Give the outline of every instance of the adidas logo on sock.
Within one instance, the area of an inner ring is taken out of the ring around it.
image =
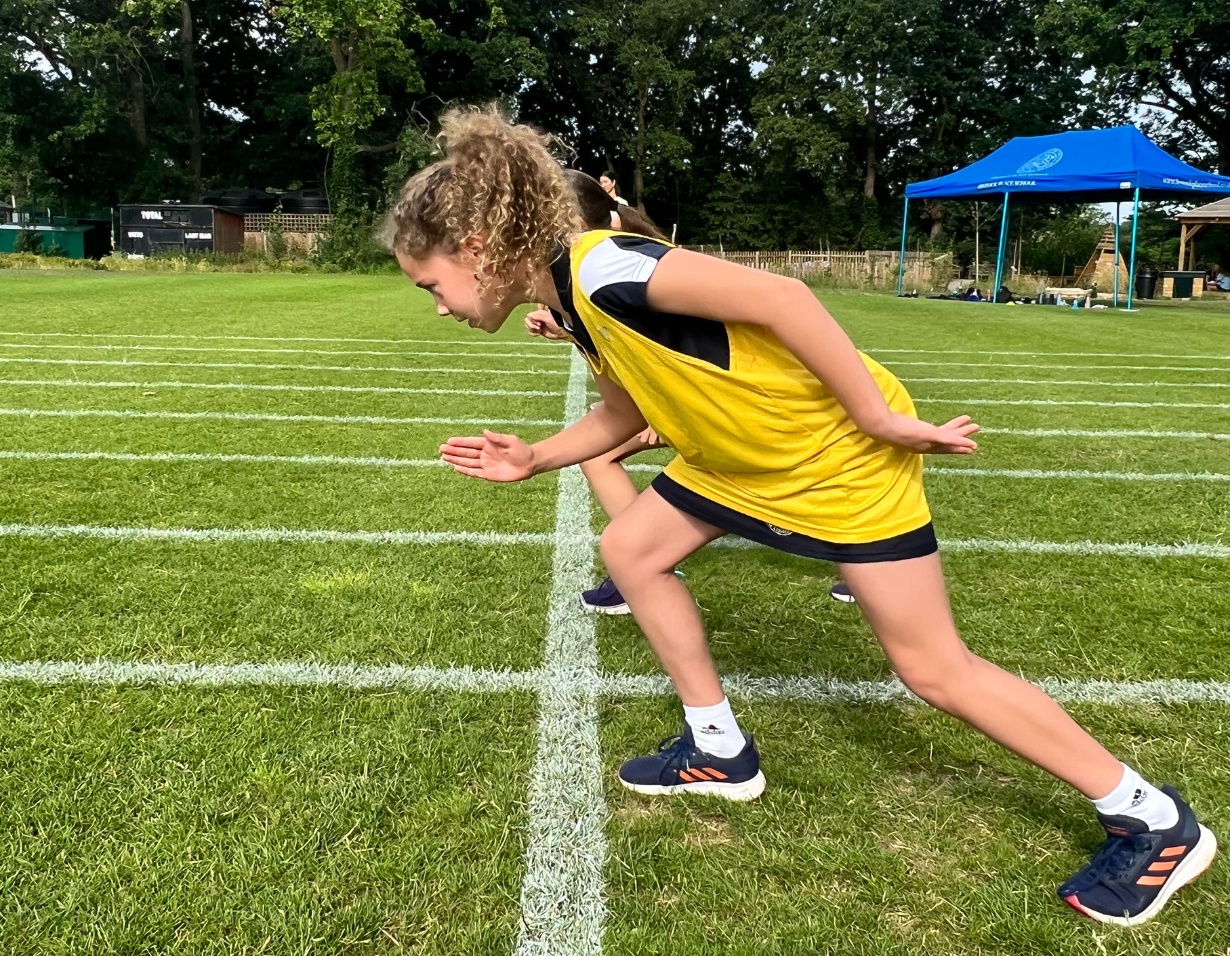
[[[1142,788],[1136,788],[1133,799],[1129,809],[1135,809],[1145,802],[1147,798],[1147,791]]]
[[[709,736],[724,735],[725,732],[712,723],[710,725],[698,728],[696,729],[701,733]]]

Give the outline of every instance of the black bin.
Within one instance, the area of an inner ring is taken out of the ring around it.
[[[1147,268],[1140,271],[1137,275],[1135,292],[1137,299],[1154,299],[1160,274],[1157,269]]]

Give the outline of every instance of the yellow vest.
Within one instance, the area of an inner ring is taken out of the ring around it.
[[[836,543],[866,543],[921,528],[931,519],[922,488],[922,456],[878,442],[858,430],[834,395],[764,326],[728,323],[729,370],[669,349],[629,329],[587,298],[578,278],[587,253],[617,232],[593,231],[582,234],[571,247],[572,305],[593,340],[598,356],[586,355],[594,372],[606,375],[627,391],[651,426],[678,454],[664,472],[677,483],[715,502],[787,530]],[[916,417],[913,403],[899,380],[867,355],[861,356],[893,411]]]

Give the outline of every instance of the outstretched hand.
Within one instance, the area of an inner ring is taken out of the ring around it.
[[[534,454],[530,446],[516,436],[496,433],[485,429],[481,437],[453,437],[439,447],[441,457],[459,473],[496,482],[512,482],[526,479],[533,475]]]
[[[952,454],[967,455],[977,451],[978,445],[970,436],[980,431],[980,426],[972,421],[971,416],[963,415],[941,425],[929,425],[930,433],[923,436],[924,447],[919,450],[924,454]]]

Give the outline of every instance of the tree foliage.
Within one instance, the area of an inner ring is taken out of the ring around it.
[[[742,247],[895,247],[903,183],[949,172],[1016,136],[1141,117],[1164,143],[1208,164],[1230,165],[1230,38],[1211,0],[1018,0],[786,0],[774,6],[748,0],[32,0],[0,0],[0,194],[64,212],[85,212],[129,200],[194,199],[202,189],[243,186],[276,190],[323,184],[337,210],[356,219],[335,231],[346,236],[412,172],[431,160],[435,119],[449,103],[499,100],[513,113],[557,135],[578,168],[616,173],[626,194],[685,242]],[[911,242],[967,255],[988,240],[984,219],[966,204],[924,203],[914,207]],[[1059,257],[1095,229],[1078,209],[1057,217],[1024,217],[1028,234]]]

